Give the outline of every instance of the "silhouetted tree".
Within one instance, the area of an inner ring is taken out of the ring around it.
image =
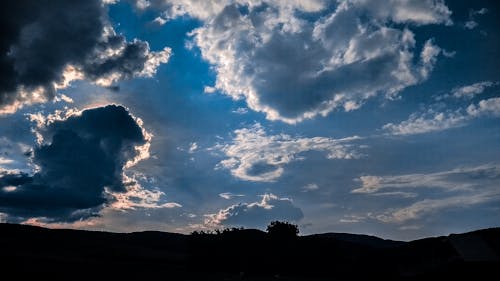
[[[267,232],[271,237],[282,238],[292,238],[297,237],[299,233],[299,229],[297,225],[288,222],[272,221],[267,227]]]

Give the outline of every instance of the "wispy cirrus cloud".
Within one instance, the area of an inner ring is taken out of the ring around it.
[[[390,190],[392,191],[404,189],[427,188],[438,188],[447,191],[471,190],[480,186],[481,184],[490,182],[493,179],[500,181],[500,166],[489,164],[475,167],[464,167],[442,172],[430,173],[424,173],[408,174],[396,176],[376,176],[368,175],[359,177],[357,181],[361,183],[361,187],[352,190],[351,193],[356,193],[371,194]]]
[[[485,203],[490,202],[500,201],[500,190],[489,189],[481,192],[454,196],[438,199],[425,199],[414,203],[406,207],[388,210],[380,214],[372,215],[372,217],[383,222],[390,223],[402,223],[413,220],[416,220],[429,215],[452,208],[466,208]]]
[[[393,195],[399,196],[414,201],[410,205],[401,207],[393,207],[383,211],[370,212],[366,217],[373,218],[388,223],[403,223],[407,221],[420,219],[428,215],[441,211],[458,207],[462,208],[500,200],[500,166],[496,164],[486,164],[481,166],[463,167],[441,172],[383,176],[362,176],[355,181],[361,182],[361,186],[350,191],[354,193],[368,195],[378,195],[382,196]],[[425,191],[431,189],[443,191],[429,198]],[[415,196],[405,196],[410,190]]]
[[[219,196],[220,197],[225,199],[228,200],[238,197],[242,197],[245,195],[241,194],[236,194],[229,192],[222,192],[224,193],[220,193]]]

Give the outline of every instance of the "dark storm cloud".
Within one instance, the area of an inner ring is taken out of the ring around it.
[[[73,1],[55,0],[28,0],[26,1],[9,1],[3,4],[0,14],[0,21],[2,28],[2,35],[0,41],[0,113],[12,113],[22,105],[50,100],[55,96],[56,86],[65,80],[63,74],[67,67],[71,66],[80,73],[80,78],[87,78],[99,84],[106,85],[119,79],[137,76],[151,76],[159,64],[166,61],[170,53],[169,48],[159,52],[150,52],[148,43],[137,40],[128,43],[123,36],[117,35],[107,21],[106,8],[99,0],[77,0]]]
[[[105,188],[111,192],[127,192],[126,185],[123,181],[122,171],[127,161],[137,156],[136,146],[146,144],[146,139],[141,128],[123,106],[109,105],[104,107],[85,110],[79,115],[74,115],[64,120],[55,121],[46,127],[44,135],[51,139],[51,143],[42,145],[34,149],[33,161],[40,169],[32,176],[22,173],[5,172],[0,175],[0,212],[6,213],[10,216],[23,218],[32,217],[45,217],[54,221],[72,221],[94,215],[103,205],[112,201],[112,197],[105,192]]]

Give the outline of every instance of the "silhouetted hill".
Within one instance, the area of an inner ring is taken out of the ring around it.
[[[369,246],[376,248],[384,248],[400,246],[406,243],[405,242],[399,241],[390,240],[368,235],[359,234],[341,233],[325,233],[323,234],[316,234],[311,236],[316,237],[325,237],[358,244]]]
[[[215,235],[209,234],[187,235],[159,232],[114,233],[71,230],[56,230],[24,225],[0,224],[0,278],[7,281],[6,276],[16,276],[12,280],[32,277],[43,280],[86,280],[90,279],[153,280],[363,280],[384,278],[381,280],[427,280],[436,278],[482,280],[498,280],[500,264],[500,227],[444,237],[429,238],[408,242],[386,240],[371,236],[340,233],[330,233],[282,239],[270,236],[259,230],[236,230]]]

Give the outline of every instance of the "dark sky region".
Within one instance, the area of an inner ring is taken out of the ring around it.
[[[495,1],[390,0],[378,1],[219,0],[209,1],[185,0],[27,0],[5,2],[0,12],[2,31],[0,46],[0,221],[48,226],[117,231],[157,230],[187,233],[196,230],[239,226],[262,229],[272,220],[285,220],[298,224],[302,233],[343,232],[371,234],[394,239],[410,239],[497,226],[500,218],[500,5]]]

